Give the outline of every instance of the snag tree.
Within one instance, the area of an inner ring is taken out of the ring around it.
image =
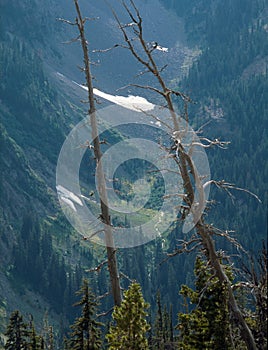
[[[247,346],[247,348],[252,350],[257,349],[253,335],[237,302],[232,287],[232,282],[228,276],[221,262],[221,258],[215,247],[215,236],[224,236],[232,242],[236,241],[227,232],[223,232],[211,224],[206,222],[206,218],[203,212],[207,207],[205,192],[207,186],[213,184],[228,191],[232,189],[243,190],[223,181],[210,180],[204,183],[198,173],[196,167],[192,154],[192,147],[187,147],[186,143],[189,140],[184,140],[184,130],[181,130],[179,119],[176,113],[173,98],[174,96],[181,99],[185,108],[185,116],[188,123],[188,111],[187,106],[191,99],[182,92],[169,88],[162,75],[163,68],[159,68],[154,57],[155,48],[148,44],[144,36],[143,25],[143,20],[141,15],[133,0],[130,0],[130,6],[125,1],[121,1],[131,21],[131,25],[122,24],[115,11],[113,11],[114,17],[123,35],[124,44],[133,56],[144,68],[144,73],[151,73],[155,78],[158,86],[146,86],[135,84],[130,85],[136,87],[157,93],[164,101],[164,105],[169,109],[172,122],[170,126],[172,130],[170,137],[173,139],[173,144],[167,149],[167,153],[174,152],[173,158],[179,169],[183,184],[183,201],[180,212],[182,221],[186,220],[187,216],[191,215],[194,226],[194,232],[190,241],[183,241],[182,248],[177,248],[173,255],[186,251],[193,250],[193,247],[198,247],[203,246],[201,250],[206,258],[213,272],[226,291],[226,296],[228,303],[234,326],[239,326],[241,331],[241,335]],[[207,138],[200,138],[199,147],[207,148],[215,146],[222,148],[226,146],[226,142],[223,142],[218,139],[210,140]]]
[[[93,145],[90,145],[93,150],[96,163],[96,174],[98,191],[100,195],[100,215],[103,225],[103,230],[105,237],[105,241],[107,256],[108,269],[110,278],[111,290],[114,302],[114,305],[120,305],[122,299],[121,294],[119,275],[116,254],[116,248],[114,242],[110,212],[105,179],[105,175],[103,169],[101,159],[102,155],[101,144],[102,142],[99,137],[98,128],[98,124],[96,114],[96,105],[93,90],[93,80],[91,70],[91,63],[89,53],[89,44],[86,37],[85,30],[85,24],[90,18],[83,18],[79,5],[78,0],[74,0],[75,9],[76,9],[77,16],[74,22],[71,22],[67,20],[61,19],[60,20],[66,23],[77,27],[79,34],[76,40],[80,42],[83,54],[84,67],[82,69],[85,75],[88,97],[89,108],[88,111],[88,120],[91,127],[91,136],[93,141]]]

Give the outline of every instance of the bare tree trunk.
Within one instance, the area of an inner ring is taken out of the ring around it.
[[[216,252],[214,241],[212,238],[213,232],[209,232],[202,220],[199,220],[196,226],[197,233],[201,236],[203,244],[205,248],[208,260],[214,271],[219,280],[222,284],[227,286],[228,298],[229,307],[231,311],[233,317],[235,321],[240,327],[241,335],[247,346],[248,350],[255,350],[257,349],[253,335],[245,320],[241,311],[235,299],[231,283],[227,275],[226,275],[218,258]]]
[[[96,116],[96,109],[93,91],[93,87],[87,40],[85,36],[85,30],[84,26],[86,19],[83,19],[81,13],[78,0],[74,0],[77,14],[76,23],[79,30],[84,59],[84,68],[88,90],[89,109],[88,114],[90,118],[91,128],[94,150],[94,154],[96,161],[98,188],[100,196],[101,211],[101,215],[104,225],[105,239],[110,280],[113,298],[114,300],[114,305],[120,305],[122,299],[118,269],[112,229],[111,220],[109,212],[107,192],[104,172],[100,160],[102,156]]]
[[[219,279],[222,284],[227,286],[229,308],[236,323],[240,327],[241,335],[249,350],[253,350],[257,349],[255,341],[251,331],[246,322],[234,296],[231,283],[228,277],[225,273],[217,254],[213,237],[215,233],[215,229],[209,225],[205,223],[203,215],[198,214],[198,209],[194,209],[194,189],[196,188],[199,193],[199,202],[205,199],[204,188],[196,171],[194,163],[190,153],[187,153],[181,142],[176,142],[175,146],[178,157],[174,157],[180,169],[185,194],[184,199],[185,203],[192,212],[194,219],[196,233],[200,237],[205,255],[215,274]],[[127,25],[122,25],[116,13],[113,12],[115,18],[123,35],[125,43],[131,53],[144,67],[146,72],[152,73],[156,78],[160,87],[158,88],[147,86],[132,85],[156,92],[164,98],[171,115],[173,123],[173,131],[178,134],[181,140],[181,132],[179,126],[179,122],[175,113],[172,99],[172,95],[181,97],[185,103],[191,101],[187,96],[180,92],[169,89],[166,84],[161,75],[162,70],[157,67],[152,54],[154,49],[149,47],[143,36],[142,18],[133,0],[130,0],[132,10],[123,0],[122,2],[129,16],[132,23],[133,32],[135,36],[140,43],[146,58],[143,57],[134,45],[135,40],[131,40],[126,29]],[[211,145],[216,144],[212,140]]]

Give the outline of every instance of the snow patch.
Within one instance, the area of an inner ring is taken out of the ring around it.
[[[112,95],[101,91],[95,88],[94,87],[93,92],[96,96],[97,96],[123,107],[127,109],[133,110],[137,112],[145,112],[154,109],[155,105],[150,102],[146,99],[142,97],[138,96],[130,95],[127,97],[119,95]],[[74,83],[85,90],[89,90],[86,86],[79,84],[74,81],[72,82]]]

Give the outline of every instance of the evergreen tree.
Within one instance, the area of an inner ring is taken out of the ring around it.
[[[37,334],[34,326],[32,322],[28,333],[29,337],[29,340],[27,349],[32,350],[43,350],[44,348],[44,341],[42,337]],[[50,348],[50,350],[54,349],[52,348]]]
[[[27,342],[27,338],[28,334],[27,329],[27,325],[23,322],[23,318],[21,314],[16,310],[11,314],[9,322],[5,335],[8,338],[4,347],[5,350],[24,350],[28,349]]]
[[[207,265],[198,257],[196,260],[196,265],[195,270],[196,280],[195,284],[196,290],[193,290],[187,286],[183,285],[181,289],[180,294],[186,298],[190,298],[190,303],[196,305],[192,311],[184,313],[179,313],[179,322],[177,327],[179,331],[179,349],[201,349],[199,350],[209,349],[213,350],[218,349],[225,349],[223,350],[233,349],[233,345],[230,333],[230,324],[227,295],[224,285],[219,282],[218,278],[213,275]],[[226,268],[227,272],[230,276],[230,271]]]
[[[76,294],[81,296],[81,299],[73,306],[78,306],[82,307],[82,313],[80,317],[76,318],[75,322],[71,327],[72,331],[68,345],[70,349],[75,350],[94,350],[101,349],[102,344],[101,337],[101,333],[100,329],[101,323],[97,321],[95,315],[97,303],[96,302],[94,296],[90,290],[88,281],[85,278],[80,289]]]
[[[166,350],[170,350],[177,349],[177,345],[174,341],[174,334],[172,316],[172,306],[170,306],[170,308],[169,313],[167,307],[165,304],[164,308],[163,317],[163,322],[164,340],[165,338],[164,345],[164,349]]]
[[[42,344],[41,349],[53,350],[54,348],[54,337],[53,328],[49,323],[48,317],[48,313],[46,312],[44,316],[43,322],[42,337]],[[43,345],[43,349],[42,347]]]
[[[250,291],[249,296],[249,302],[250,314],[247,309],[246,311],[250,318],[249,322],[250,321],[253,333],[257,343],[258,349],[267,349],[267,345],[268,331],[267,327],[268,313],[267,297],[268,287],[268,259],[267,248],[263,242],[263,247],[256,262],[253,258],[249,260],[250,267],[244,266],[243,269],[248,281],[246,291]]]
[[[149,350],[146,334],[150,327],[146,320],[147,314],[146,310],[150,305],[144,301],[140,285],[135,282],[130,285],[128,290],[124,293],[124,297],[121,305],[114,308],[113,317],[115,324],[111,326],[107,338],[109,346],[109,350]]]
[[[155,332],[154,341],[154,348],[157,349],[164,349],[165,335],[165,333],[163,327],[163,320],[162,307],[161,302],[160,293],[158,290],[157,297],[157,312],[155,324]]]
[[[172,316],[172,308],[170,307],[169,313],[165,304],[163,311],[161,301],[160,292],[157,293],[157,312],[153,331],[154,335],[150,344],[150,348],[154,350],[158,349],[161,350],[167,350],[176,349],[177,345],[174,341],[173,327]]]
[[[43,337],[37,334],[35,328],[32,317],[29,323],[27,325],[23,320],[22,315],[16,310],[11,314],[10,319],[5,335],[7,336],[7,340],[4,349],[13,350],[44,350],[44,342]],[[53,348],[48,348],[51,349]]]

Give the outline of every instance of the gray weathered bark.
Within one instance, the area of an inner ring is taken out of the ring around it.
[[[205,219],[198,209],[194,208],[195,187],[199,193],[199,200],[205,198],[204,189],[197,174],[193,160],[189,152],[188,154],[182,144],[178,142],[175,146],[178,157],[174,157],[180,169],[185,194],[184,201],[191,211],[194,217],[195,229],[197,234],[201,239],[202,244],[205,255],[215,274],[219,279],[222,284],[227,286],[229,307],[234,320],[240,328],[242,337],[246,344],[248,349],[253,350],[257,349],[255,341],[251,331],[247,324],[237,303],[233,292],[231,282],[225,273],[223,268],[217,255],[213,237],[214,233],[213,228],[205,223]],[[152,55],[152,51],[148,46],[143,35],[142,18],[133,0],[130,0],[132,11],[123,0],[123,4],[130,18],[131,22],[136,24],[133,27],[134,34],[140,43],[146,58],[143,58],[139,52],[135,49],[134,42],[136,41],[131,40],[124,25],[122,25],[115,11],[114,16],[123,35],[125,43],[131,53],[144,67],[144,68],[155,76],[160,87],[158,89],[154,87],[140,87],[149,89],[156,92],[163,97],[170,111],[173,123],[173,132],[177,132],[180,136],[180,131],[179,122],[176,115],[172,99],[172,95],[181,97],[186,104],[190,99],[182,93],[168,88],[161,74],[161,70],[157,66]]]
[[[112,293],[114,301],[114,305],[120,305],[122,300],[119,275],[116,256],[116,249],[114,243],[111,221],[109,211],[106,185],[104,172],[100,161],[102,156],[97,122],[95,101],[93,91],[93,87],[87,40],[85,36],[85,30],[84,25],[86,20],[82,17],[79,5],[78,0],[74,0],[76,11],[77,13],[76,24],[79,30],[84,59],[84,68],[88,90],[88,95],[89,107],[88,114],[90,118],[91,129],[94,149],[94,154],[96,161],[98,188],[100,195],[101,215],[104,225],[105,239],[110,280]]]

